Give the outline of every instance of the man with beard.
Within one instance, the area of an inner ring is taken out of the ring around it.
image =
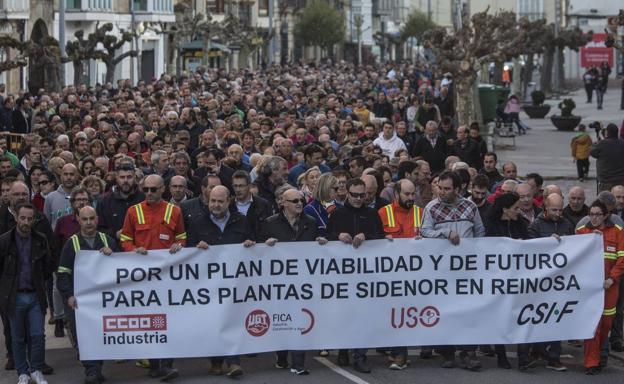
[[[346,204],[338,209],[331,215],[327,225],[327,233],[330,240],[339,240],[346,244],[351,244],[356,249],[366,240],[380,239],[384,237],[384,232],[382,223],[376,210],[368,207],[364,202],[366,195],[366,184],[360,179],[352,179],[347,182],[347,188],[348,194]],[[354,368],[357,371],[363,373],[370,373],[371,370],[366,360],[366,348],[353,350]],[[338,365],[345,366],[349,365],[349,359],[348,350],[340,350],[338,357]]]
[[[275,196],[275,192],[277,188],[285,184],[288,173],[287,161],[278,156],[272,156],[267,159],[264,162],[258,169],[258,177],[255,182],[258,190],[258,195],[268,201],[271,205],[273,213],[279,212]]]
[[[384,231],[386,238],[420,238],[420,229],[422,221],[423,210],[415,204],[416,193],[416,189],[412,181],[407,179],[403,179],[396,182],[393,187],[394,197],[393,203],[385,206],[378,210],[378,214],[382,222]],[[404,370],[407,366],[407,347],[395,347],[391,349],[391,365],[388,367],[393,370]]]
[[[454,172],[447,171],[440,174],[438,184],[438,197],[430,202],[425,208],[421,232],[423,237],[430,238],[446,238],[454,245],[458,245],[461,238],[483,237],[485,233],[485,228],[480,217],[478,209],[474,203],[460,196],[461,178]],[[464,368],[473,371],[481,370],[481,364],[476,355],[476,346],[470,346],[457,346],[461,349],[460,356]],[[455,364],[455,351],[456,347],[451,345],[438,348],[444,359],[442,368],[452,368]],[[459,216],[462,220],[456,220]]]
[[[472,181],[471,194],[469,200],[473,202],[477,207],[479,211],[480,216],[484,221],[487,216],[487,213],[490,208],[493,205],[487,201],[488,194],[489,188],[489,181],[486,175],[479,174],[474,177]]]
[[[497,156],[494,152],[489,152],[484,155],[483,164],[483,168],[479,169],[479,173],[484,175],[488,177],[489,183],[488,191],[491,191],[495,185],[502,181],[504,177],[500,174],[496,166],[497,164]]]
[[[144,200],[145,196],[137,187],[135,168],[129,165],[125,165],[117,168],[116,183],[111,192],[102,197],[97,204],[98,222],[98,229],[113,238],[118,240],[119,236],[128,208]]]

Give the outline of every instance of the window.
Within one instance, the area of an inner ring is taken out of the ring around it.
[[[259,0],[258,3],[258,16],[268,16],[269,0]]]

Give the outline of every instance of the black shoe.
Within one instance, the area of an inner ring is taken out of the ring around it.
[[[624,347],[622,343],[620,342],[613,342],[612,344],[611,342],[611,347],[610,347],[612,351],[617,352],[624,352]]]
[[[179,377],[179,373],[177,369],[169,367],[168,367],[158,369],[152,370],[151,368],[148,372],[148,376],[151,378],[160,378],[161,381],[168,381],[176,378]]]
[[[585,370],[585,374],[588,375],[597,375],[600,373],[601,369],[598,367],[590,367]]]
[[[55,328],[54,333],[55,337],[64,337],[65,335],[64,328],[64,324],[63,320],[56,320],[55,323]]]
[[[86,384],[101,384],[102,382],[100,375],[90,374],[86,376],[84,382]]]
[[[499,355],[497,358],[497,363],[498,367],[505,369],[511,369],[511,365],[509,361],[506,356],[502,355]]]
[[[338,366],[349,366],[349,357],[348,350],[340,350],[338,355],[337,362]]]
[[[12,356],[8,356],[5,364],[4,369],[8,371],[11,371],[15,369],[14,361]]]
[[[44,361],[44,363],[41,370],[40,371],[45,375],[51,375],[54,373],[54,369],[46,363]]]
[[[371,373],[371,369],[370,367],[364,359],[358,359],[360,360],[355,360],[353,366],[354,370],[361,373]]]

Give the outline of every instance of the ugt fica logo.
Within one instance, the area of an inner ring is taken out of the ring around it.
[[[251,336],[258,337],[262,336],[267,333],[270,327],[270,319],[268,314],[262,310],[258,309],[253,311],[248,314],[245,320],[245,327],[247,331]]]
[[[127,315],[107,316],[103,316],[103,326],[104,332],[131,332],[138,331],[142,332],[157,331],[167,331],[167,314],[145,314],[143,315]]]

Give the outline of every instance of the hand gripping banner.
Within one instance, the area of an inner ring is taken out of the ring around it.
[[[462,239],[460,245],[454,247],[448,240],[428,239],[367,240],[359,249],[336,241],[320,247],[317,243],[279,243],[273,247],[259,244],[247,249],[240,245],[212,246],[208,250],[186,249],[172,255],[167,250],[149,251],[147,255],[119,253],[108,256],[92,251],[80,251],[74,270],[78,340],[83,360],[223,356],[281,350],[303,350],[424,345],[509,344],[591,338],[603,310],[604,298],[604,268],[602,236],[594,234],[564,237],[559,244],[554,237],[524,241],[501,238]]]

